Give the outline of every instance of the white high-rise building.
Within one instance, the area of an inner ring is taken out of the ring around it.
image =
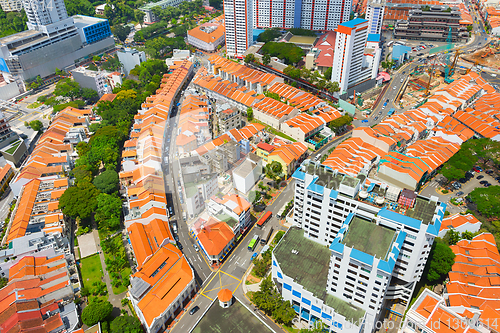
[[[309,30],[333,30],[340,24],[349,20],[352,2],[352,0],[258,0],[254,0],[254,27],[259,28],[269,28],[273,27],[284,28],[301,28]]]
[[[367,4],[366,15],[366,19],[369,21],[368,26],[369,24],[368,33],[371,34],[380,34],[382,26],[384,14],[385,6],[385,0],[372,0]]]
[[[328,331],[350,333],[371,332],[376,321],[391,303],[409,304],[414,288],[421,277],[434,240],[438,233],[447,207],[435,197],[428,198],[419,196],[410,207],[399,207],[397,202],[400,192],[361,173],[354,177],[343,174],[326,166],[306,160],[294,173],[295,189],[293,222],[296,227],[290,228],[273,252],[272,276],[285,300],[289,300],[301,319],[311,322],[322,320]]]
[[[242,56],[247,49],[253,44],[253,0],[224,0],[225,27],[226,47],[227,56]]]
[[[363,81],[371,77],[371,69],[368,67],[363,67],[363,61],[365,46],[367,40],[368,30],[368,20],[358,18],[347,22],[340,24],[335,31],[337,31],[331,80],[339,83],[341,93],[356,83]]]
[[[24,7],[28,19],[27,26],[29,30],[39,30],[39,26],[45,26],[54,23],[62,21],[68,18],[67,12],[65,6],[64,0],[24,0]]]

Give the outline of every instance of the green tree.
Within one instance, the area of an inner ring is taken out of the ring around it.
[[[277,181],[279,181],[279,178],[283,171],[282,164],[276,161],[272,161],[271,163],[267,164],[265,168],[266,172],[266,176],[271,179]]]
[[[110,329],[111,333],[141,333],[143,330],[140,321],[136,317],[125,315],[127,316],[121,316],[117,317],[111,322]]]
[[[41,132],[43,129],[43,123],[39,120],[34,120],[30,122],[29,123],[29,127],[33,129],[34,131]]]
[[[326,80],[330,81],[331,80],[332,72],[332,67],[330,67],[325,71],[324,76],[325,80]]]
[[[486,188],[476,188],[469,194],[469,198],[477,205],[477,210],[483,215],[490,217],[495,217],[500,216],[500,186],[491,186]]]
[[[266,43],[272,41],[277,38],[281,36],[281,32],[279,28],[274,28],[270,29],[267,29],[259,35],[257,41]]]
[[[115,170],[109,169],[103,172],[96,177],[95,178],[93,182],[97,189],[101,191],[102,193],[111,194],[118,190],[118,185],[119,179],[118,174]]]
[[[132,29],[128,26],[117,24],[112,27],[111,30],[113,34],[120,42],[124,43],[131,30]]]
[[[144,22],[145,13],[142,11],[137,9],[137,10],[134,11],[134,16],[136,20],[140,25],[141,29]]]
[[[98,94],[95,90],[88,88],[82,88],[81,93],[81,97],[85,100],[87,104],[92,104],[96,103],[99,99],[99,95]]]
[[[454,263],[455,255],[449,246],[445,243],[440,238],[436,238],[431,249],[427,263],[427,274],[426,276],[429,283],[434,284],[444,280],[451,268]]]
[[[64,1],[66,9],[66,10],[69,16],[78,15],[95,16],[95,9],[91,2],[87,0],[66,0]]]
[[[251,63],[255,62],[256,60],[255,55],[253,53],[249,53],[249,54],[245,56],[244,61],[244,62],[248,64]]]
[[[261,49],[261,54],[268,54],[272,57],[277,57],[280,59],[284,60],[286,64],[291,65],[295,64],[302,60],[305,54],[303,50],[299,47],[292,43],[283,43],[269,41]]]
[[[104,229],[109,231],[115,230],[120,226],[121,218],[122,201],[118,197],[104,193],[100,193],[97,197],[97,207],[95,215],[95,219],[98,224],[99,229]]]
[[[0,289],[3,288],[7,285],[8,281],[8,279],[4,277],[0,277]]]
[[[271,56],[268,54],[264,54],[262,57],[262,61],[264,65],[268,66],[270,64],[271,60]]]
[[[449,229],[444,237],[444,241],[449,245],[455,245],[460,239],[460,233],[456,231],[453,229]]]
[[[284,74],[290,77],[295,79],[299,79],[300,77],[300,69],[298,69],[290,65],[289,64],[283,71]]]
[[[82,320],[84,324],[90,327],[100,322],[105,320],[111,313],[113,309],[113,305],[109,302],[98,299],[96,299],[84,308],[82,312]]]
[[[37,100],[38,102],[45,103],[47,100],[47,95],[42,95],[38,97]]]
[[[61,209],[65,215],[75,218],[79,217],[82,219],[88,218],[97,207],[97,196],[99,192],[93,184],[89,183],[82,183],[77,186],[70,187],[63,193],[59,200],[59,209]]]
[[[250,107],[248,107],[246,111],[247,115],[247,120],[249,121],[253,120],[253,109]]]
[[[81,90],[80,86],[76,81],[72,80],[69,78],[61,80],[57,83],[55,90],[54,91],[54,95],[58,96],[69,97],[72,101],[76,98],[81,96]]]
[[[350,125],[352,123],[353,117],[352,119],[349,115],[345,115],[336,119],[335,119],[329,123],[329,127],[337,134],[339,134],[345,131],[346,127]]]

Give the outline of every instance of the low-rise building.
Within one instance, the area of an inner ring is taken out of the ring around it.
[[[240,128],[241,124],[241,112],[237,109],[227,109],[222,111],[218,112],[217,118],[218,122],[218,129],[220,133],[223,133],[229,131],[234,128]]]
[[[206,257],[210,265],[217,265],[221,264],[227,255],[235,245],[235,235],[226,222],[222,222],[212,217],[211,217],[206,221],[199,219],[194,223],[191,231],[194,236],[196,241],[203,253]]]
[[[274,128],[279,129],[282,123],[289,119],[293,117],[297,114],[299,110],[294,107],[268,97],[266,97],[261,101],[256,103],[252,106],[253,110],[253,114],[254,118]]]
[[[233,182],[235,187],[240,193],[244,194],[248,193],[253,186],[258,182],[262,173],[262,159],[258,156],[252,153],[250,153],[244,161],[236,168],[232,171],[233,177]]]
[[[243,233],[249,227],[251,222],[250,215],[250,203],[240,195],[236,194],[228,194],[221,198],[212,197],[207,206],[209,215],[227,223],[232,229],[236,237]]]
[[[446,217],[443,221],[439,232],[438,237],[443,238],[446,234],[448,230],[452,230],[456,231],[460,233],[467,232],[475,233],[479,231],[482,223],[472,214],[470,213],[463,215],[459,213],[454,215]]]
[[[283,175],[287,178],[294,172],[296,168],[307,156],[307,147],[304,143],[298,142],[289,144],[285,144],[278,146],[268,155],[268,159],[267,163],[272,163],[274,160],[282,165],[282,169]]]
[[[101,98],[105,94],[112,93],[112,90],[107,81],[107,77],[106,73],[99,71],[94,71],[83,67],[79,67],[71,71],[71,72],[75,81],[83,88],[89,88],[97,92]]]
[[[225,41],[225,29],[223,25],[216,23],[205,23],[192,29],[187,32],[187,43],[197,48],[207,52],[213,52],[217,50],[218,46],[223,45]]]
[[[14,177],[15,173],[13,168],[12,167],[9,163],[5,163],[7,164],[0,170],[0,195],[2,195],[5,191],[9,185],[10,180]]]
[[[394,31],[394,38],[401,39],[439,41],[446,42],[450,36],[452,42],[462,41],[468,39],[468,33],[465,27],[460,27],[461,13],[457,7],[452,7],[444,8],[444,6],[424,6],[424,8],[410,10],[408,16],[408,20],[401,20],[396,23]]]
[[[320,132],[325,126],[325,121],[320,117],[319,117],[305,113],[300,113],[294,117],[282,123],[280,128],[283,133],[289,136],[298,141],[305,142],[310,138],[314,136]]]
[[[257,145],[257,147],[256,154],[263,159],[264,163],[264,167],[267,163],[269,154],[276,148],[274,146],[264,142],[259,142]]]
[[[175,318],[186,305],[196,292],[196,285],[194,273],[192,268],[181,251],[172,244],[167,244],[156,251],[146,263],[135,273],[131,276],[129,294],[129,299],[137,315],[144,327],[147,333],[153,333],[166,329],[166,323]]]
[[[158,6],[163,9],[164,9],[171,6],[176,7],[186,0],[160,0],[162,1],[155,2],[151,2],[139,8],[139,10],[143,11],[145,15],[144,16],[144,23],[146,24],[150,24],[155,22],[159,20],[159,19],[154,13],[152,9],[157,6]]]
[[[128,76],[131,70],[135,68],[135,66],[139,65],[146,60],[146,55],[144,51],[138,51],[134,49],[126,48],[116,52],[119,60],[123,66],[125,76]]]

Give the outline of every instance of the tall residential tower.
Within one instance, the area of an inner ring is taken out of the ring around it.
[[[252,45],[253,41],[253,0],[224,0],[225,27],[226,45],[226,51],[228,56],[242,56],[247,49]]]
[[[321,31],[328,30],[333,30],[340,24],[349,20],[352,0],[293,0],[289,1],[283,0],[254,0],[254,27],[259,28],[269,28],[273,27],[284,28],[301,28],[309,30],[317,30]]]
[[[335,31],[337,32],[335,46],[332,74],[331,78],[333,82],[338,82],[340,87],[341,92],[345,91],[354,84],[370,78],[372,70],[368,67],[363,67],[363,58],[368,32],[368,20],[358,18],[339,25]]]
[[[370,0],[367,6],[366,13],[366,18],[369,22],[368,33],[371,34],[380,34],[382,26],[385,8],[385,0]]]

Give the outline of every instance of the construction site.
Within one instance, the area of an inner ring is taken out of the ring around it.
[[[500,40],[496,39],[491,41],[484,47],[480,49],[473,53],[466,55],[462,56],[462,59],[471,63],[472,64],[476,63],[480,65],[480,66],[484,66],[496,69],[500,68]]]

